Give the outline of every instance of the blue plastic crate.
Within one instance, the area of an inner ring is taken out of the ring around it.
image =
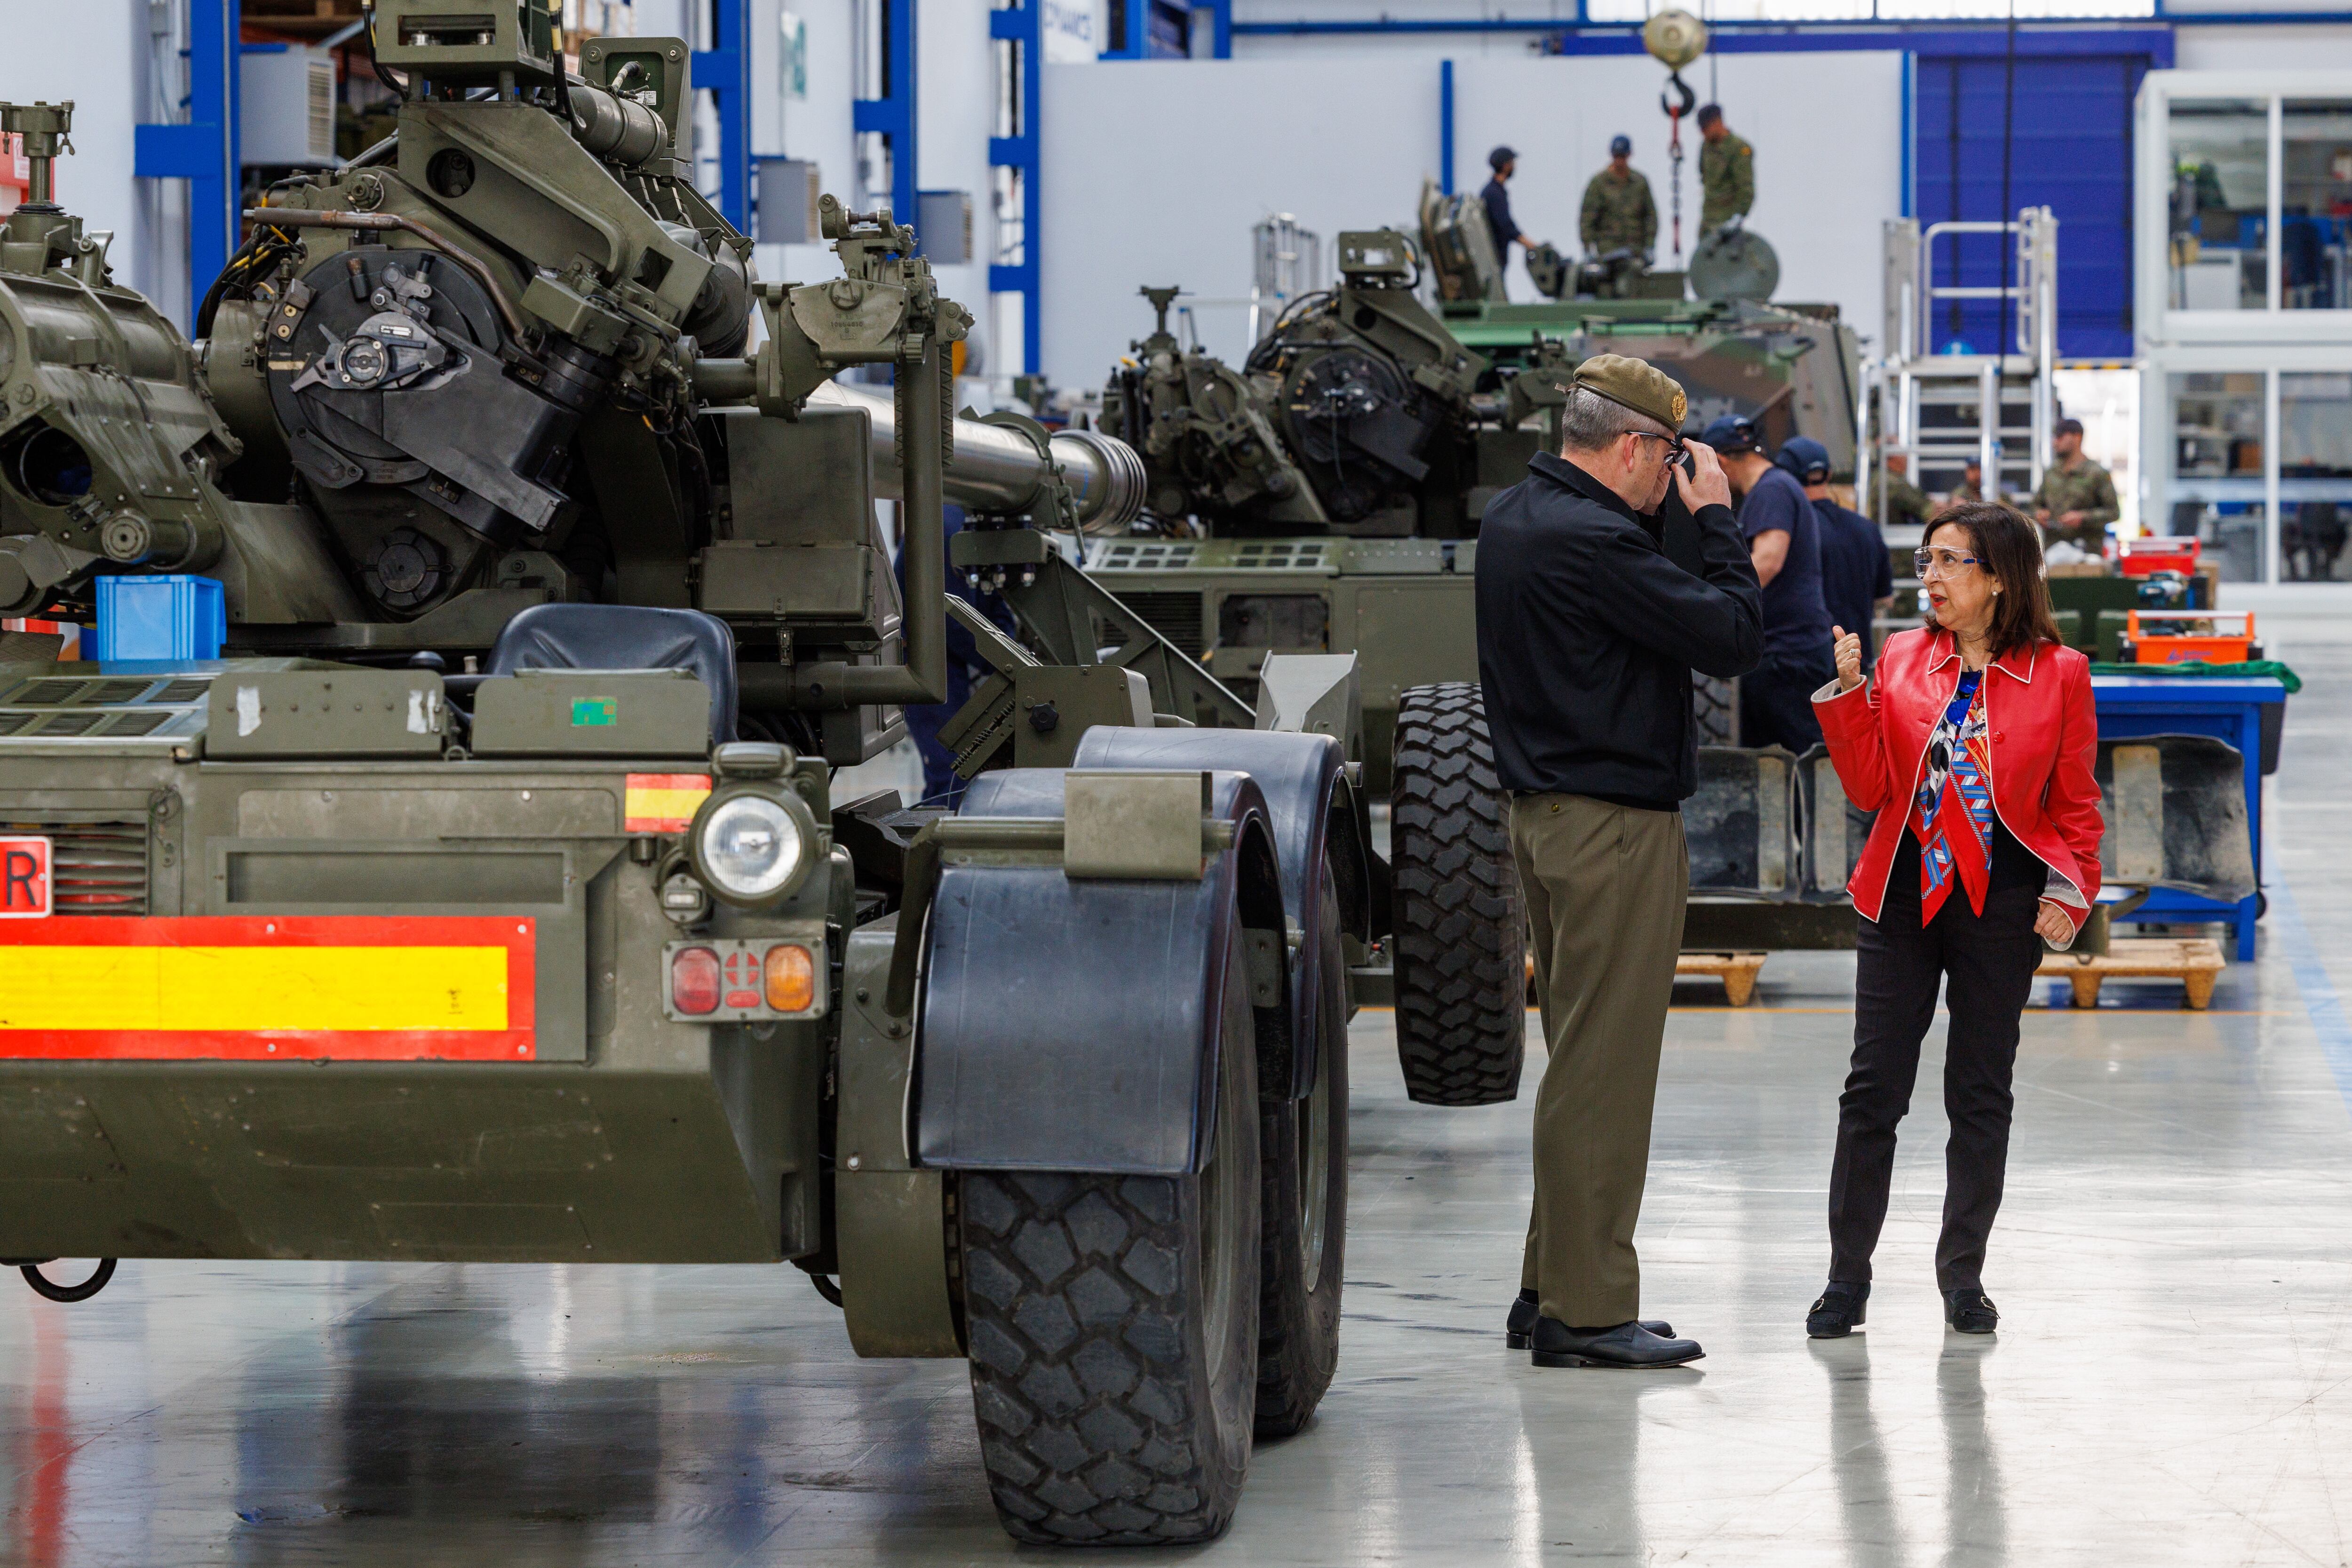
[[[226,638],[226,610],[222,584],[216,580],[195,575],[110,576],[97,578],[97,626],[92,657],[100,660],[217,659]]]

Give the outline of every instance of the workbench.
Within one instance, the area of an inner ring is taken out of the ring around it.
[[[2094,675],[2092,683],[2101,741],[2168,734],[2196,734],[2219,738],[2242,753],[2248,822],[2255,868],[2263,865],[2262,789],[2265,709],[2272,710],[2274,727],[2287,693],[2282,682],[2273,677],[2218,678]],[[2229,923],[2235,936],[2235,956],[2242,961],[2253,959],[2255,925],[2265,901],[2259,891],[2232,905],[2168,889],[2158,889],[2124,920],[2136,923]]]

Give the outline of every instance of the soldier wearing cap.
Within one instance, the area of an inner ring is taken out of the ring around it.
[[[1885,481],[1884,487],[1884,522],[1890,527],[1924,527],[1931,510],[1927,495],[1907,479],[1908,453],[1893,453],[1885,457]]]
[[[1754,205],[1755,188],[1752,146],[1727,127],[1719,105],[1711,103],[1700,108],[1696,117],[1703,141],[1698,164],[1704,198],[1700,224],[1703,236],[1737,218],[1743,218]]]
[[[1588,258],[1627,248],[1646,257],[1654,249],[1659,219],[1647,177],[1630,168],[1631,141],[1621,133],[1611,142],[1611,163],[1590,181],[1583,198],[1580,227],[1581,242]]]
[[[1536,244],[1528,238],[1512,218],[1507,184],[1515,173],[1517,153],[1507,145],[1499,145],[1490,151],[1488,161],[1493,175],[1480,194],[1487,216],[1498,266],[1507,274],[1510,246],[1515,243],[1532,252]]]
[[[1685,395],[1668,376],[1640,360],[1602,353],[1577,366],[1561,411],[1562,450],[1531,458],[1528,477],[1491,501],[1481,526],[1475,572],[1476,623],[1483,694],[1500,779],[1512,795],[1510,837],[1530,924],[1535,978],[1549,1059],[1534,1110],[1535,1196],[1517,1302],[1508,1313],[1507,1343],[1529,1346],[1538,1366],[1664,1366],[1698,1359],[1700,1347],[1656,1320],[1640,1321],[1640,1268],[1632,1242],[1643,1195],[1663,1030],[1681,942],[1689,868],[1679,804],[1697,788],[1691,672],[1735,678],[1755,666],[1763,646],[1758,584],[1729,507],[1730,492],[1714,452],[1681,442]],[[1672,495],[1696,517],[1699,571],[1684,571],[1663,552],[1660,510]]]
[[[2119,506],[2112,479],[2105,469],[2081,454],[2084,429],[2080,420],[2069,417],[2059,421],[2053,437],[2053,462],[2044,472],[2032,502],[2037,519],[2043,526],[2045,545],[2063,541],[2074,543],[2092,556],[2104,554],[2106,526],[2120,517]]]

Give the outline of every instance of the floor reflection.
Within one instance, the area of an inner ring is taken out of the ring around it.
[[[1947,1457],[1946,1514],[1947,1564],[1990,1568],[2007,1563],[2010,1557],[2006,1493],[1998,1448],[1988,1415],[1988,1398],[1982,1377],[1983,1363],[1997,1350],[1997,1338],[1949,1335],[1937,1368],[1937,1397]]]
[[[1808,1341],[1809,1350],[1829,1377],[1829,1437],[1846,1553],[1856,1568],[1903,1568],[1911,1559],[1892,1479],[1885,1437],[1872,1407],[1869,1343],[1866,1334],[1842,1339]]]
[[[1706,1373],[1694,1367],[1646,1372],[1570,1369],[1549,1370],[1521,1381],[1518,1394],[1534,1496],[1515,1499],[1523,1521],[1532,1512],[1534,1554],[1519,1553],[1526,1563],[1591,1557],[1642,1563],[1653,1560],[1641,1502],[1645,1473],[1653,1484],[1671,1479],[1643,1468],[1644,1403],[1687,1394],[1701,1385]],[[1515,1533],[1523,1546],[1529,1535],[1524,1526]]]

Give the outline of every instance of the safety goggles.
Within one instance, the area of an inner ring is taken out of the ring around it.
[[[1921,549],[1916,552],[1912,558],[1916,574],[1922,581],[1931,576],[1955,577],[1964,569],[1979,564],[1979,558],[1963,555],[1955,551]]]

